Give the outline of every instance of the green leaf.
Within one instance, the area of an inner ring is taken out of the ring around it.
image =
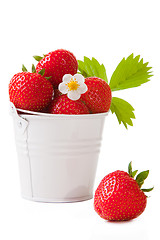
[[[136,178],[136,180],[140,188],[143,184],[144,182],[144,180],[148,177],[149,171],[149,170],[145,170],[147,171],[144,171],[138,174]]]
[[[48,80],[52,78],[52,76],[51,76],[47,77],[44,77]]]
[[[45,68],[41,69],[38,73],[39,74],[42,76],[43,76],[45,72]]]
[[[84,62],[80,60],[78,60],[78,67],[79,73],[83,75],[84,77],[88,77],[87,76],[86,70],[83,69],[85,69]]]
[[[84,56],[84,61],[86,73],[90,76],[92,76],[93,72],[92,74],[91,65],[91,60],[88,58]]]
[[[132,161],[131,161],[128,166],[128,172],[131,177],[134,178],[138,171],[139,170],[132,171]]]
[[[132,177],[132,162],[130,162],[128,166],[128,172],[131,177]]]
[[[89,59],[88,57],[84,56],[84,61],[78,60],[78,69],[81,74],[85,77],[98,77],[106,81],[107,83],[108,81],[106,73],[106,70],[103,64],[100,64],[95,58]]]
[[[144,192],[149,192],[153,190],[154,188],[153,186],[152,188],[146,189],[140,189]]]
[[[24,72],[28,72],[28,71],[24,65],[22,63],[22,71]]]
[[[44,58],[40,56],[35,56],[37,55],[33,56],[33,58],[37,61],[39,61]]]
[[[111,112],[116,114],[119,124],[123,123],[127,130],[127,124],[131,126],[133,126],[133,124],[131,118],[134,119],[135,117],[134,112],[133,114],[134,109],[128,102],[120,98],[114,97],[112,97],[111,107],[110,108]]]
[[[134,178],[138,171],[139,170],[136,170],[132,172],[132,177]]]
[[[131,54],[127,59],[123,58],[121,62],[120,62],[112,75],[111,79],[109,84],[112,91],[114,91],[126,89],[140,86],[140,85],[145,83],[149,81],[151,76],[153,76],[149,70],[151,69],[151,67],[147,67],[148,63],[143,63],[143,59],[140,60],[140,55],[139,55],[134,58],[133,54]]]
[[[36,69],[33,63],[32,65],[32,73],[36,73]]]

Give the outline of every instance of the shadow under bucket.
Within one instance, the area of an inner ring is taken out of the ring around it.
[[[39,113],[22,110],[19,113],[11,102],[11,113],[13,117],[14,123],[16,143],[19,163],[20,180],[22,197],[33,201],[50,202],[71,202],[87,200],[93,198],[93,189],[97,166],[101,143],[103,127],[105,118],[108,113],[77,115],[67,115],[55,114]]]

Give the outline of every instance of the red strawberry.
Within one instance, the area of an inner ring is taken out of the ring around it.
[[[50,113],[51,111],[51,106],[53,105],[53,101],[51,101],[49,105],[44,109],[43,108],[43,113]],[[56,98],[62,95],[61,93],[58,89],[54,89],[54,97],[53,95],[55,101],[55,97]]]
[[[135,218],[139,216],[145,209],[147,202],[147,198],[144,192],[150,192],[153,188],[149,189],[145,189],[141,190],[140,188],[148,175],[149,171],[144,171],[137,175],[136,180],[132,177],[137,173],[137,170],[133,172],[130,169],[130,175],[126,172],[118,170],[109,174],[103,178],[97,189],[95,193],[94,200],[94,208],[97,213],[103,218],[107,220],[116,220],[114,221],[130,220]],[[131,167],[131,162],[130,165]]]
[[[54,98],[58,98],[57,97],[62,95],[62,93],[57,89],[55,89],[54,92]]]
[[[74,101],[68,98],[67,95],[61,95],[52,100],[52,102],[49,108],[49,112],[53,114],[89,114],[89,111],[87,107],[84,103],[79,100]]]
[[[93,113],[101,113],[106,112],[109,110],[111,103],[112,96],[111,94],[111,90],[108,84],[103,80],[99,78],[95,77],[90,77],[85,79],[85,84],[87,85],[88,89],[88,91],[82,95],[81,96],[81,100],[88,106],[89,110]]]
[[[49,53],[43,58],[39,61],[36,67],[36,71],[38,72],[43,69],[45,69],[45,73],[44,76],[47,77],[52,77],[48,80],[53,84],[53,86],[57,87],[62,80],[62,78],[65,74],[69,74],[73,75],[77,73],[78,67],[78,63],[74,55],[70,52],[66,50],[60,49]]]
[[[15,106],[17,108],[33,111],[40,111],[43,109],[51,102],[53,93],[53,87],[49,81],[39,74],[35,73],[25,72],[21,72],[23,73],[18,73],[14,75],[9,84],[9,94],[10,100]]]

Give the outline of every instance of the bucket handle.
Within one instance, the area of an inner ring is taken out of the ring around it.
[[[26,129],[28,125],[28,121],[21,117],[18,113],[16,108],[12,102],[10,102],[10,113],[16,121],[16,126],[19,132],[23,134]]]

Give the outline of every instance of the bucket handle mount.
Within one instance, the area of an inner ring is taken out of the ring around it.
[[[21,117],[18,113],[16,108],[12,102],[10,102],[10,113],[14,118],[16,121],[16,126],[21,133],[25,133],[24,132],[28,125],[28,121]]]

